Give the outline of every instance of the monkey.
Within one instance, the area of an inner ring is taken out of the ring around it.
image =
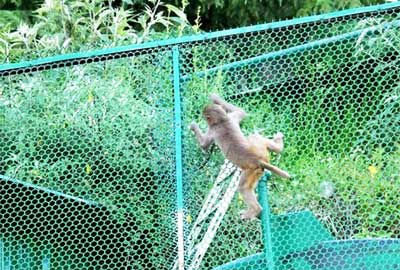
[[[208,126],[208,131],[204,134],[196,123],[192,122],[190,128],[194,134],[201,148],[207,150],[212,143],[216,144],[227,159],[242,170],[238,189],[248,209],[240,213],[241,220],[248,220],[259,216],[262,210],[262,208],[258,202],[254,190],[265,169],[269,170],[274,173],[284,178],[291,178],[288,173],[269,163],[269,151],[279,153],[283,150],[284,146],[283,142],[284,136],[280,131],[273,136],[273,139],[269,139],[257,134],[250,135],[246,138],[242,132],[240,127],[240,123],[246,116],[246,111],[227,102],[215,94],[211,94],[210,99],[212,103],[206,106],[203,110],[203,116]]]

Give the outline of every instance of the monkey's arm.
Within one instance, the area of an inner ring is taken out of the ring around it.
[[[192,123],[190,126],[190,128],[194,133],[199,144],[202,149],[207,150],[214,140],[213,136],[208,132],[205,134],[202,132],[196,123]]]
[[[211,101],[216,104],[221,106],[229,115],[229,117],[235,121],[239,122],[246,116],[246,112],[242,109],[227,102],[217,95],[215,94],[211,94],[210,97]]]

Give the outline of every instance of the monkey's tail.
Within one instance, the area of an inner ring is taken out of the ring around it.
[[[290,178],[290,175],[286,172],[275,166],[263,161],[259,161],[259,163],[263,169],[265,169],[269,170],[274,173],[284,178]]]

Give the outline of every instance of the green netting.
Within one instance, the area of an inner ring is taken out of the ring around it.
[[[400,3],[394,3],[323,15],[108,50],[62,56],[16,64],[0,66],[0,270],[19,269],[220,269],[400,269],[400,30]],[[188,127],[193,120],[206,128],[201,112],[211,93],[218,93],[228,101],[244,109],[248,114],[241,126],[246,135],[258,133],[268,137],[279,131],[285,133],[285,150],[279,155],[272,155],[272,163],[288,171],[293,177],[289,180],[267,175],[260,184],[260,199],[264,208],[261,219],[241,221],[238,213],[246,207],[236,191],[240,171],[225,161],[218,148],[202,153]]]

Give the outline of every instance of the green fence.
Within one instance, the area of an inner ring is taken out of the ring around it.
[[[61,269],[270,269],[400,269],[400,2],[298,19],[98,51],[60,56],[0,66],[0,270]],[[279,131],[285,133],[285,150],[279,155],[271,155],[272,163],[288,171],[293,177],[289,180],[267,175],[258,187],[264,209],[260,220],[241,221],[238,213],[246,207],[236,191],[240,171],[225,161],[220,152],[215,148],[208,152],[201,151],[188,127],[193,120],[206,127],[200,113],[210,93],[217,93],[249,113],[241,126],[245,134],[259,133],[269,137]]]

